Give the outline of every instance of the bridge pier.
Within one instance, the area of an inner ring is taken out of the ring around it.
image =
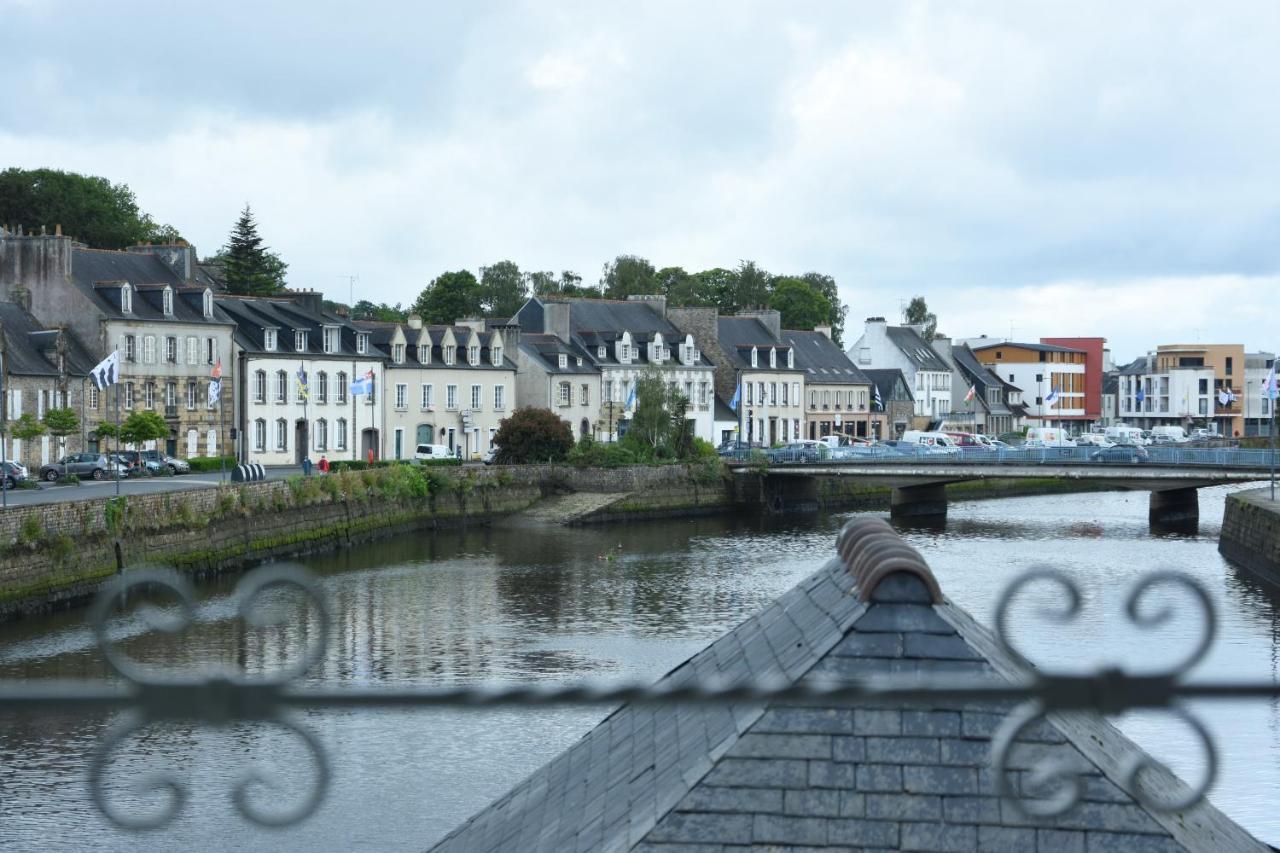
[[[890,516],[896,518],[912,518],[945,516],[947,512],[947,504],[945,484],[934,484],[892,488],[890,504]]]
[[[1177,488],[1150,492],[1149,507],[1149,521],[1153,524],[1165,525],[1177,523],[1198,521],[1198,488]]]

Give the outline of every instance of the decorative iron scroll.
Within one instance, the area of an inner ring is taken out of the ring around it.
[[[1197,646],[1175,667],[1156,674],[1131,674],[1116,667],[1081,675],[1053,674],[1022,665],[1018,677],[1002,681],[972,676],[931,677],[928,681],[896,678],[737,682],[706,680],[683,684],[572,685],[391,689],[329,689],[300,686],[299,682],[324,655],[331,617],[325,596],[312,577],[298,566],[279,566],[250,571],[237,586],[240,616],[253,626],[269,623],[257,609],[267,591],[296,592],[318,619],[314,639],[296,663],[268,676],[232,671],[168,674],[154,672],[119,649],[110,632],[113,607],[146,591],[161,591],[176,602],[176,616],[143,606],[141,615],[153,630],[174,633],[191,624],[195,598],[191,583],[174,572],[151,569],[127,572],[106,586],[90,611],[91,628],[108,663],[121,678],[119,682],[69,681],[8,682],[0,690],[0,710],[109,709],[124,711],[97,746],[89,761],[89,792],[98,809],[113,825],[130,830],[156,829],[173,820],[189,797],[183,782],[170,774],[157,774],[131,782],[131,790],[159,795],[162,805],[153,815],[129,814],[108,799],[106,777],[110,761],[132,733],[159,722],[184,721],[218,727],[247,723],[277,726],[300,739],[312,758],[311,789],[299,803],[274,811],[255,802],[253,792],[269,780],[259,772],[246,775],[231,790],[232,804],[243,817],[262,826],[287,826],[306,819],[325,798],[332,772],[324,744],[289,715],[295,709],[468,707],[693,703],[714,704],[787,700],[841,700],[876,703],[999,702],[1017,704],[991,738],[991,761],[999,793],[1027,815],[1052,816],[1070,809],[1082,796],[1083,780],[1070,768],[1043,761],[1030,773],[1033,786],[1054,786],[1053,795],[1029,801],[1014,791],[1008,776],[1010,753],[1020,735],[1048,714],[1082,712],[1111,716],[1133,709],[1162,708],[1187,724],[1201,742],[1207,762],[1204,777],[1185,797],[1173,801],[1157,796],[1143,784],[1153,759],[1132,759],[1122,772],[1122,784],[1144,807],[1161,812],[1188,808],[1203,799],[1217,775],[1217,751],[1205,727],[1180,705],[1187,699],[1280,698],[1280,683],[1186,682],[1183,677],[1208,654],[1218,626],[1210,595],[1194,579],[1170,571],[1142,577],[1126,600],[1126,616],[1137,628],[1157,628],[1174,618],[1170,608],[1151,609],[1150,593],[1160,587],[1188,594],[1203,624]],[[1011,638],[1010,615],[1015,600],[1034,583],[1057,588],[1059,605],[1040,614],[1051,623],[1076,618],[1083,604],[1079,587],[1064,573],[1044,568],[1022,575],[1005,589],[996,607],[996,640],[1013,660],[1023,660]]]

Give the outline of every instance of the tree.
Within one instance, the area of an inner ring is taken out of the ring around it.
[[[659,292],[665,294],[668,306],[677,307],[714,306],[717,301],[717,292],[696,275],[690,275],[682,267],[665,267],[656,273],[654,279]]]
[[[633,255],[618,255],[613,262],[605,264],[601,281],[601,288],[606,298],[615,299],[624,299],[632,295],[650,295],[658,292],[654,267],[647,259]]]
[[[466,270],[441,273],[419,295],[412,308],[426,323],[441,324],[451,324],[461,318],[481,315],[481,286],[472,273]]]
[[[937,324],[937,318],[935,314],[929,311],[926,301],[923,296],[916,296],[909,303],[904,313],[904,321],[910,325],[924,325],[924,331],[922,335],[926,342],[932,342],[936,336]]]
[[[830,315],[830,304],[826,297],[801,279],[787,277],[776,280],[773,293],[770,299],[770,306],[781,313],[781,326],[787,329],[806,330],[828,323]]]
[[[250,207],[246,205],[228,238],[228,242],[213,260],[223,265],[227,288],[231,293],[246,295],[268,295],[278,293],[285,288],[285,273],[287,266],[276,253],[270,251],[259,235]]]
[[[734,312],[731,306],[734,283],[734,273],[730,270],[719,267],[699,272],[694,275],[699,291],[707,296],[710,304],[718,307],[721,313],[729,314]]]
[[[148,441],[164,439],[169,436],[169,427],[162,417],[154,411],[148,410],[134,411],[120,426],[119,433],[120,440],[129,444],[140,445]]]
[[[480,300],[486,316],[497,317],[510,317],[516,313],[524,303],[527,297],[527,280],[513,261],[504,260],[490,266],[481,268],[480,289]]]
[[[34,440],[44,434],[46,430],[45,425],[36,419],[34,415],[28,412],[21,415],[11,423],[9,431],[15,439],[26,441]]]
[[[671,430],[671,417],[667,407],[668,389],[660,371],[650,366],[636,379],[636,409],[627,432],[627,438],[644,446],[650,454],[656,454],[660,448],[666,446]]]
[[[835,343],[842,344],[842,335],[848,308],[841,303],[837,283],[832,276],[816,272],[807,272],[800,278],[825,297],[831,307],[825,324],[832,326],[832,338]]]
[[[59,451],[61,456],[65,448],[63,440],[69,435],[76,433],[80,428],[80,419],[74,410],[70,408],[54,408],[46,411],[43,420],[44,426],[48,433],[58,439]],[[64,465],[64,476],[67,470]]]
[[[32,169],[10,168],[0,172],[0,223],[36,229],[61,225],[63,232],[95,248],[121,249],[140,242],[174,243],[182,239],[172,226],[156,224],[149,215],[139,210],[133,192],[123,183],[113,184],[106,178],[50,169]]]
[[[368,300],[358,300],[349,312],[352,319],[376,320],[386,322],[404,322],[407,317],[407,311],[399,302],[392,306],[385,303],[374,303]]]
[[[520,464],[563,461],[574,444],[570,426],[549,409],[528,407],[518,409],[502,422],[492,441],[498,448],[495,461],[501,464]]]
[[[752,261],[741,261],[737,269],[733,271],[728,293],[722,295],[720,306],[723,313],[734,313],[741,310],[762,308],[768,305],[772,278],[767,272],[760,268]]]

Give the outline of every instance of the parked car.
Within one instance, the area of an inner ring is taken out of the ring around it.
[[[443,459],[453,459],[457,455],[445,445],[433,444],[420,444],[416,446],[414,457],[415,461],[423,461]]]
[[[1137,445],[1125,444],[1118,444],[1113,446],[1099,449],[1091,453],[1089,458],[1094,461],[1129,463],[1144,463],[1149,461],[1149,455],[1145,447]]]
[[[190,464],[185,460],[170,456],[158,450],[141,451],[142,458],[158,463],[161,466],[168,467],[172,474],[184,474],[190,472]]]
[[[6,461],[2,465],[3,477],[2,487],[5,489],[11,489],[15,487],[20,483],[25,482],[29,476],[27,468],[18,463]]]
[[[953,448],[945,448],[941,446],[901,440],[889,440],[882,443],[903,456],[953,456],[960,451]]]
[[[754,451],[764,451],[763,446],[757,442],[751,442],[730,439],[722,442],[717,448],[718,455],[722,457],[747,457]]]
[[[800,440],[781,447],[771,449],[768,453],[771,462],[812,462],[829,457],[831,452],[827,446],[815,440]]]
[[[121,462],[131,469],[139,470],[144,469],[150,473],[158,475],[165,465],[157,459],[148,456],[149,451],[123,450],[116,453]]]
[[[54,463],[42,466],[39,470],[40,478],[50,482],[56,481],[65,473],[100,480],[112,475],[111,463],[106,455],[94,453],[77,453],[68,455]],[[123,473],[124,467],[119,465],[116,469]]]
[[[494,463],[498,449],[496,446],[492,446],[482,455],[481,460],[484,465],[491,465]]]

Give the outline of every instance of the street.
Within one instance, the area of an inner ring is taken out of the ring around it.
[[[70,501],[87,500],[115,496],[117,484],[112,480],[98,481],[86,479],[77,486],[61,486],[38,481],[39,490],[16,489],[5,492],[8,507],[14,507]],[[230,482],[230,468],[224,477],[218,472],[184,474],[171,477],[158,477],[121,480],[119,494],[124,495],[145,494],[206,488],[217,486],[221,482]],[[282,466],[266,469],[267,480],[280,479],[302,473],[299,466]]]

